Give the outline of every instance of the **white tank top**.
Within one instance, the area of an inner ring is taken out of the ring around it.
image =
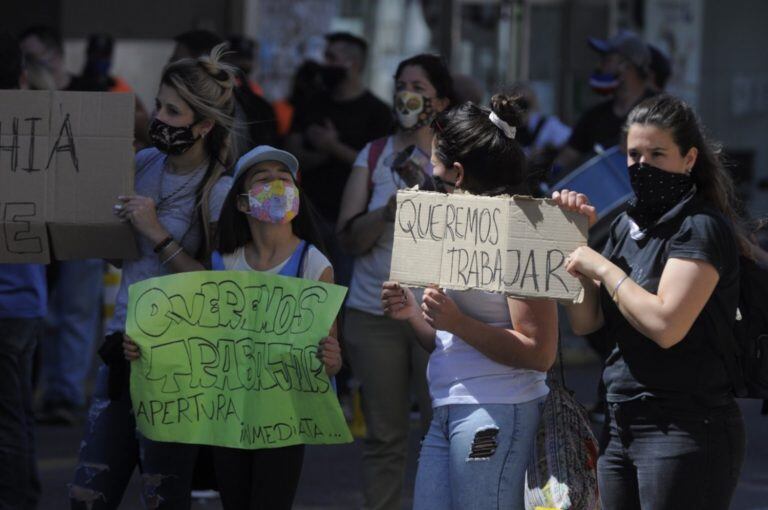
[[[507,366],[493,361],[457,336],[445,331],[437,331],[435,350],[430,355],[427,374],[433,407],[455,404],[515,404],[527,402],[547,395],[546,374],[538,371]],[[479,321],[495,326],[511,329],[512,324],[505,294],[474,290],[466,291],[450,291],[446,293],[455,301],[463,313]]]

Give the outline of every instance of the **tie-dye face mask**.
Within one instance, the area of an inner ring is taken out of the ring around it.
[[[299,196],[299,191],[293,184],[278,180],[255,184],[246,196],[248,197],[250,209],[249,215],[260,221],[277,224],[287,223],[293,220],[298,214],[300,201]]]

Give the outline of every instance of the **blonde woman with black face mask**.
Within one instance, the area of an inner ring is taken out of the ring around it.
[[[93,510],[117,508],[136,465],[142,469],[143,501],[150,508],[189,508],[191,481],[198,446],[155,442],[137,435],[128,387],[128,362],[123,359],[123,348],[135,351],[135,346],[124,334],[129,285],[145,279],[180,272],[202,270],[208,265],[214,231],[222,204],[231,184],[231,179],[223,176],[230,161],[230,133],[232,128],[234,75],[232,68],[220,61],[224,46],[217,46],[208,57],[180,60],[167,65],[162,75],[150,131],[154,147],[136,154],[135,195],[118,197],[114,213],[131,224],[137,233],[140,259],[122,263],[122,281],[116,300],[114,317],[107,326],[107,338],[100,352],[106,363],[99,368],[95,392],[70,493],[71,507]]]

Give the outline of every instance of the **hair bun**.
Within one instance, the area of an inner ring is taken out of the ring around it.
[[[206,56],[202,56],[197,59],[198,64],[205,70],[208,75],[219,83],[224,89],[233,89],[235,86],[235,78],[237,70],[232,66],[222,61],[228,47],[227,42],[216,45],[212,50],[210,54]]]
[[[490,108],[496,115],[512,127],[519,128],[523,126],[524,112],[525,109],[522,103],[525,99],[519,95],[509,95],[500,93],[494,95],[490,101]]]

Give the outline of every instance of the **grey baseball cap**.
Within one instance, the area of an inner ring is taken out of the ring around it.
[[[648,69],[651,61],[651,56],[650,51],[647,45],[638,35],[633,32],[625,30],[608,39],[588,38],[588,44],[592,49],[601,54],[616,53],[624,57],[637,67],[646,70]]]
[[[285,164],[288,168],[295,179],[299,167],[299,163],[297,159],[293,154],[267,145],[260,145],[251,150],[239,158],[235,166],[234,174],[234,178],[237,178],[241,172],[260,162],[269,161],[276,161]]]

